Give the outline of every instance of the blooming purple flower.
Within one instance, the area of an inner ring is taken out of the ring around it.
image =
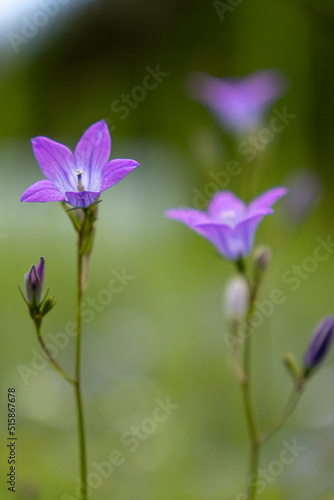
[[[305,375],[308,375],[312,369],[321,364],[326,356],[333,341],[334,337],[334,316],[329,316],[324,319],[318,327],[308,347],[304,360]]]
[[[39,263],[36,268],[34,264],[30,270],[25,276],[25,288],[26,296],[27,300],[30,305],[37,304],[41,302],[44,280],[44,266],[45,262],[42,256]]]
[[[222,126],[233,132],[246,132],[259,125],[271,104],[284,94],[287,86],[285,78],[280,71],[272,69],[265,69],[251,74],[246,77],[241,79],[231,78],[227,79],[217,78],[205,73],[199,72],[193,74],[189,80],[189,90],[192,98],[207,106],[214,114]]]
[[[102,192],[119,182],[130,172],[139,165],[136,161],[129,159],[115,159],[108,161],[111,150],[111,139],[107,124],[102,120],[89,127],[78,142],[74,154],[64,145],[45,137],[37,137],[32,140],[32,145],[36,159],[43,173],[48,180],[41,180],[29,187],[22,195],[21,201],[32,202],[64,201],[76,207],[86,208],[97,200]]]
[[[283,187],[279,187],[268,191],[257,198],[247,207],[243,202],[232,193],[227,191],[218,192],[213,198],[208,207],[207,213],[194,209],[171,209],[166,212],[167,217],[178,220],[189,226],[193,230],[206,238],[216,247],[218,251],[228,259],[235,260],[248,255],[252,249],[255,234],[259,224],[265,216],[273,213],[271,206],[280,198],[286,194],[287,190]]]

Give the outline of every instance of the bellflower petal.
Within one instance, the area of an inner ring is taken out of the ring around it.
[[[238,260],[243,253],[243,243],[238,236],[235,230],[231,227],[225,224],[213,222],[209,223],[200,224],[196,225],[197,232],[198,232],[208,239],[216,248],[220,253],[230,260]]]
[[[60,192],[55,186],[52,181],[46,180],[38,181],[27,189],[22,195],[20,201],[25,202],[40,202],[61,201],[65,201],[65,195]]]
[[[183,223],[202,236],[206,237],[206,233],[201,228],[198,224],[203,223],[209,223],[211,219],[204,212],[194,209],[179,209],[171,209],[166,211],[165,215],[169,218],[177,220]]]
[[[40,260],[39,264],[37,265],[36,272],[38,277],[40,281],[42,286],[43,286],[44,278],[44,273],[45,261],[43,257],[41,257]]]
[[[252,202],[248,207],[232,193],[227,191],[218,192],[210,203],[208,209],[208,213],[193,209],[171,209],[166,212],[166,216],[184,223],[193,230],[206,238],[216,247],[218,251],[228,259],[235,260],[248,255],[252,250],[257,227],[265,216],[274,213],[270,205],[274,204],[278,199],[286,193],[285,188],[278,188],[269,191]]]
[[[249,209],[250,213],[255,213],[259,210],[265,209],[272,206],[279,199],[287,194],[287,189],[283,187],[279,187],[270,190],[260,196],[249,205]]]
[[[62,144],[45,137],[37,137],[32,140],[32,146],[37,161],[43,173],[56,187],[63,195],[65,191],[76,190],[76,180],[74,160],[72,153],[67,147]]]
[[[208,207],[208,211],[211,216],[226,220],[226,222],[230,221],[231,223],[235,223],[242,218],[246,211],[246,205],[238,198],[237,198],[232,192],[218,192],[213,198]]]
[[[88,128],[79,141],[75,150],[75,155],[65,146],[45,137],[38,137],[32,140],[33,149],[41,170],[48,179],[39,181],[28,188],[21,197],[21,201],[29,202],[65,201],[77,208],[87,208],[97,200],[102,192],[117,183],[131,171],[139,165],[136,161],[127,159],[120,159],[108,161],[111,149],[111,138],[106,121],[99,121]]]
[[[99,121],[88,128],[79,141],[75,150],[76,169],[83,172],[83,182],[86,191],[99,191],[102,181],[102,172],[110,156],[111,148],[111,139],[108,127],[105,121]]]
[[[102,179],[102,183],[100,188],[100,192],[101,192],[111,187],[119,182],[134,169],[140,165],[136,161],[128,159],[115,159],[108,162],[105,166],[103,170]]]
[[[100,194],[100,192],[96,192],[85,191],[81,192],[67,192],[65,193],[68,203],[74,206],[82,208],[86,208],[92,204],[99,198]]]
[[[273,213],[272,209],[268,208],[254,215],[249,216],[243,220],[236,226],[235,231],[237,238],[240,242],[242,250],[241,255],[248,255],[251,251],[253,247],[256,231],[258,226],[264,217]]]

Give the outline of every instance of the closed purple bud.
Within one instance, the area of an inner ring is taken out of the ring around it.
[[[329,350],[333,340],[334,330],[334,317],[331,316],[324,319],[317,329],[308,347],[304,360],[304,377],[308,376],[311,371],[317,366],[322,363],[327,354]]]
[[[42,298],[44,275],[44,259],[45,258],[41,257],[40,261],[36,268],[34,265],[31,267],[30,272],[25,275],[25,288],[26,296],[27,300],[30,305],[36,305],[40,303]]]

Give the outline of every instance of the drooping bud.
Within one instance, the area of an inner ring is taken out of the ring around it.
[[[236,276],[230,280],[225,289],[223,301],[223,305],[225,314],[228,320],[232,322],[239,321],[245,316],[249,308],[250,302],[250,294],[248,284],[243,276]]]
[[[262,273],[262,272],[266,270],[271,260],[271,252],[269,247],[262,246],[264,247],[259,247],[255,250],[254,255],[254,266],[255,270]]]
[[[36,268],[33,264],[30,270],[25,276],[25,288],[26,296],[27,300],[30,305],[34,306],[40,303],[42,298],[44,278],[44,259],[42,256],[39,263]]]
[[[324,319],[318,327],[309,345],[304,358],[304,372],[303,374],[304,378],[308,377],[314,369],[322,363],[327,355],[334,338],[334,316],[329,316]]]
[[[293,354],[291,353],[286,353],[283,357],[283,362],[289,374],[292,378],[294,382],[298,382],[301,378],[301,374],[295,358]]]

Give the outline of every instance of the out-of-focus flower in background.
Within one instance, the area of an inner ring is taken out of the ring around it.
[[[286,183],[288,187],[288,195],[284,201],[284,205],[287,221],[294,228],[303,222],[303,221],[316,207],[322,198],[323,194],[323,184],[319,175],[313,170],[304,168],[296,171],[288,178]]]
[[[251,74],[244,78],[218,78],[202,72],[193,73],[188,79],[187,85],[189,93],[192,98],[208,107],[218,120],[223,127],[231,132],[236,134],[245,133],[259,126],[273,103],[286,93],[287,87],[287,81],[285,76],[279,70],[271,69],[265,69]]]

